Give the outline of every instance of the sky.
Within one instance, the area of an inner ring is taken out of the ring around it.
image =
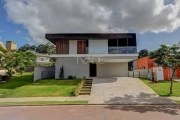
[[[142,49],[147,49],[150,51],[154,50],[158,48],[160,44],[172,45],[180,42],[180,0],[0,0],[0,41],[4,43],[8,40],[16,42],[19,48],[20,47],[25,44],[36,45],[48,42],[45,38],[45,33],[136,33],[138,51]]]

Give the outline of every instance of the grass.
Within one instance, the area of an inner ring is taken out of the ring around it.
[[[78,105],[88,104],[88,101],[33,101],[29,102],[0,102],[0,106],[4,106],[15,105],[67,105],[72,104],[70,105],[77,104],[75,105],[79,104]]]
[[[159,95],[162,96],[171,96],[180,97],[180,82],[173,82],[173,94],[169,94],[170,92],[170,81],[158,81],[158,83],[154,83],[154,84],[149,80],[145,78],[139,78],[147,85]]]
[[[21,78],[20,74],[15,74],[7,83],[1,84],[0,85],[0,97],[6,97],[4,98],[13,97],[49,97],[66,96],[73,96],[73,93],[75,88],[81,81],[81,79],[65,80],[46,79],[33,82],[33,77],[32,73],[24,73],[24,74]]]
[[[180,104],[180,100],[173,100],[176,102],[179,104]]]

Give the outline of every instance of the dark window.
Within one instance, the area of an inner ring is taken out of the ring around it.
[[[128,41],[128,46],[136,46],[136,40],[132,38],[129,38]]]
[[[127,38],[121,38],[123,39],[118,39],[118,46],[127,46]]]
[[[88,41],[87,39],[86,41],[86,47],[88,47],[89,46]]]
[[[108,46],[117,47],[117,39],[109,39],[108,42]]]

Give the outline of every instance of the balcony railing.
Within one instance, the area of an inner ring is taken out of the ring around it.
[[[137,47],[135,46],[131,46],[127,47],[108,47],[108,53],[111,54],[133,54],[137,53]]]

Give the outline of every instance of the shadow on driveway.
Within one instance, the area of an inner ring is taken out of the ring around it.
[[[177,103],[173,102],[173,100],[161,97],[157,96],[159,95],[153,94],[149,94],[142,92],[140,94],[136,96],[134,95],[126,95],[126,94],[122,97],[118,97],[110,98],[109,100],[105,101],[104,100],[104,104],[132,104],[130,105],[137,104],[149,104],[153,105],[151,104],[158,105],[172,105]]]

